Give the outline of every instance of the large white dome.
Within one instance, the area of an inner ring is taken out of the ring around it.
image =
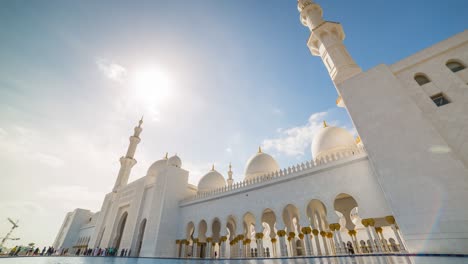
[[[313,159],[317,160],[324,156],[349,151],[357,150],[357,146],[353,137],[351,133],[344,129],[339,127],[327,126],[325,125],[314,137],[311,148]]]
[[[147,172],[147,176],[155,176],[167,166],[167,158],[163,158],[163,159],[157,161],[152,164],[149,168]]]
[[[245,176],[244,180],[248,180],[273,172],[278,171],[280,168],[278,164],[274,158],[268,154],[264,153],[259,148],[259,152],[249,159],[246,166],[245,172]]]
[[[224,177],[217,171],[213,169],[206,174],[202,177],[198,184],[198,192],[204,192],[219,188],[226,186],[226,182]]]

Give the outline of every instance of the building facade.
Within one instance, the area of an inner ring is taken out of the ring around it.
[[[287,168],[281,168],[274,158],[260,149],[247,163],[243,181],[234,183],[230,169],[225,177],[213,167],[195,186],[188,183],[189,172],[183,169],[182,162],[178,156],[166,157],[153,163],[145,176],[128,184],[131,168],[136,164],[135,153],[142,130],[142,120],[135,129],[126,155],[120,159],[121,167],[113,191],[106,195],[100,212],[94,215],[82,209],[67,214],[54,245],[61,250],[67,248],[73,252],[79,247],[124,249],[132,256],[185,257],[213,258],[303,256],[346,254],[350,249],[360,253],[405,252],[418,253],[468,253],[468,213],[463,205],[468,199],[468,72],[468,30],[391,65],[379,65],[365,72],[356,64],[343,43],[345,35],[342,26],[338,23],[324,20],[321,7],[311,0],[298,0],[298,7],[301,22],[311,30],[307,44],[312,54],[322,59],[338,92],[337,106],[346,108],[359,135],[356,139],[346,130],[324,124],[323,129],[315,136],[311,147],[313,159]]]

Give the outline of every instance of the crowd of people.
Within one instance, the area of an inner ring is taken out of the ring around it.
[[[114,257],[118,256],[122,257],[126,257],[131,255],[131,249],[123,249],[119,250],[115,248],[82,248],[70,250],[68,248],[62,249],[57,250],[52,247],[44,247],[41,251],[40,247],[22,246],[16,246],[9,251],[8,256],[74,256],[110,256]]]
[[[75,252],[75,256],[118,256],[123,257],[130,256],[132,250],[128,249],[121,249],[119,253],[119,250],[115,248],[93,248],[95,249],[87,248],[82,248],[84,249],[79,249]],[[65,250],[62,254],[61,252],[60,255],[69,255],[67,251],[69,250]]]
[[[15,246],[15,247],[11,249],[8,255],[11,256],[50,256],[57,252],[56,251],[53,247],[44,247],[41,252],[40,247],[36,247],[36,248],[28,246],[29,247],[21,246]]]

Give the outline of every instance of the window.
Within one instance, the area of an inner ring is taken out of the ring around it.
[[[445,97],[443,93],[439,93],[432,96],[431,97],[431,98],[435,104],[439,107],[447,104],[451,102]]]
[[[431,82],[428,77],[422,74],[416,74],[414,78],[417,83],[421,86],[427,83]]]
[[[456,61],[450,61],[446,63],[446,65],[453,73],[454,71],[454,73],[462,70],[465,69],[465,66],[462,64]]]

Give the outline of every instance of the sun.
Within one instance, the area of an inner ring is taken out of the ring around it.
[[[142,102],[149,106],[159,106],[168,100],[171,95],[171,79],[168,73],[162,69],[157,67],[149,67],[143,69],[137,70],[134,72],[132,80],[132,88],[137,99]]]

